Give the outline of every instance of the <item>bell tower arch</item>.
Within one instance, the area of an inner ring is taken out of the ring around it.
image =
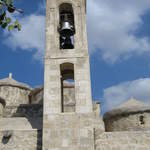
[[[71,4],[67,3],[62,3],[59,7],[59,29],[58,29],[60,36],[60,49],[74,49],[74,38],[75,30],[74,15],[73,9]]]
[[[50,144],[50,140],[56,137],[51,133],[59,128],[64,130],[69,127],[72,133],[73,128],[70,125],[63,128],[61,122],[64,118],[69,122],[73,122],[73,118],[76,118],[76,129],[78,129],[80,125],[78,118],[82,114],[86,116],[93,113],[93,110],[91,94],[90,69],[89,64],[89,58],[87,41],[86,24],[86,0],[47,0],[46,23],[46,43],[45,60],[44,83],[44,101],[43,124],[43,150],[53,150],[56,148],[58,148],[58,150],[62,150],[61,145],[63,148],[63,141],[64,135],[61,134],[62,131],[57,132],[59,138],[63,138],[58,140],[60,143],[57,145]],[[74,88],[74,101],[70,99],[73,102],[71,106],[66,106],[66,103],[64,101],[63,92],[65,87],[64,84],[64,80],[70,80],[73,84],[71,88]],[[70,146],[66,140],[66,148]],[[76,150],[79,149],[77,145]],[[67,108],[67,107],[69,107],[69,112]],[[72,115],[72,118],[69,116]],[[69,118],[72,120],[68,120]],[[57,147],[58,145],[61,147]]]

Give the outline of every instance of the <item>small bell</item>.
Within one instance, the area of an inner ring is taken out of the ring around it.
[[[64,17],[64,21],[63,21],[60,29],[60,33],[61,35],[66,37],[74,35],[74,28],[69,21],[68,16],[68,14],[65,14]]]

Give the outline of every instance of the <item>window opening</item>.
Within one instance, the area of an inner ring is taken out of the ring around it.
[[[140,124],[143,125],[145,124],[144,117],[142,114],[139,118]]]
[[[66,63],[66,64],[61,65],[61,89],[62,97],[61,95],[62,112],[75,112],[75,89],[74,74],[74,69],[73,64]]]
[[[59,9],[60,20],[59,25],[60,41],[60,49],[74,49],[74,36],[75,32],[74,17],[73,9],[71,5],[66,3],[65,3],[61,5]]]

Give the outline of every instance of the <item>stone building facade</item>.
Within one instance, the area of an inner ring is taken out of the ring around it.
[[[122,106],[105,114],[103,120],[100,114],[100,103],[98,102],[92,103],[91,95],[90,71],[86,27],[86,0],[47,0],[46,23],[46,42],[45,61],[44,82],[44,86],[38,87],[34,89],[27,85],[19,82],[13,79],[11,73],[8,78],[0,79],[0,150],[150,150],[150,130],[149,125],[150,119],[149,115],[150,107],[140,103],[133,99]]]
[[[143,103],[132,98],[131,99],[127,101],[127,102],[113,110],[106,113],[105,112],[104,119],[106,131],[110,132],[115,131],[149,131],[150,129],[150,106],[147,105]]]

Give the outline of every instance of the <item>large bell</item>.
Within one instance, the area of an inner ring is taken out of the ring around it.
[[[64,20],[61,24],[60,30],[60,34],[65,37],[68,37],[74,35],[74,28],[72,24],[71,26],[71,22],[70,24],[67,14],[64,15]]]
[[[73,45],[70,37],[66,37],[62,46],[63,49],[73,49],[75,47]]]

